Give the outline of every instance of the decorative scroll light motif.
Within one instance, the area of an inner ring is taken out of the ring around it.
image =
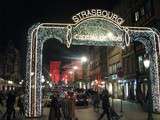
[[[125,21],[119,17],[115,14],[105,10],[95,9],[91,10],[83,11],[77,14],[73,17],[75,24],[65,24],[49,23],[37,24],[30,28],[28,32],[28,36],[26,70],[26,93],[27,93],[25,101],[26,105],[26,111],[25,115],[28,117],[40,117],[42,114],[41,104],[42,100],[41,80],[42,76],[42,57],[43,43],[47,40],[53,38],[57,39],[62,43],[66,43],[67,47],[69,48],[71,44],[76,45],[83,45],[106,46],[115,46],[120,47],[129,46],[130,42],[139,41],[144,44],[146,50],[149,54],[151,63],[150,70],[150,78],[152,83],[153,111],[160,112],[160,88],[159,77],[158,58],[157,47],[156,43],[158,44],[160,43],[159,38],[157,32],[150,28],[142,27],[132,27],[120,26]]]
[[[130,45],[130,41],[129,30],[128,28],[124,28],[124,38],[125,46],[129,46]]]
[[[68,48],[69,48],[72,42],[72,27],[73,26],[69,25],[67,27],[67,36],[66,34],[67,43],[66,44]]]

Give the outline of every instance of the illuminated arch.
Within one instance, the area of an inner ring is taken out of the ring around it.
[[[95,17],[89,17],[77,23],[73,24],[48,23],[39,23],[31,27],[28,32],[28,48],[27,52],[26,73],[26,89],[27,93],[26,98],[26,117],[39,117],[42,115],[41,104],[41,87],[42,65],[42,54],[43,44],[47,39],[54,38],[67,45],[69,48],[71,44],[75,45],[79,45],[112,46],[123,47],[131,44],[129,42],[138,41],[144,44],[146,50],[149,54],[149,58],[151,62],[150,71],[150,76],[152,85],[153,107],[153,111],[160,112],[160,92],[159,83],[158,54],[157,49],[159,49],[156,44],[159,44],[155,41],[159,41],[159,37],[156,31],[153,29],[145,27],[129,27],[120,25],[115,23],[112,19],[108,19],[103,17],[99,17],[93,16]],[[114,35],[113,37],[114,39],[108,37],[106,30],[111,30]],[[98,33],[95,37],[96,31]]]

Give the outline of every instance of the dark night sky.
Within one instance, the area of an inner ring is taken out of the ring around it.
[[[23,60],[26,52],[26,41],[27,31],[29,27],[35,23],[40,22],[71,22],[71,17],[77,13],[83,10],[94,8],[96,8],[110,10],[120,0],[91,0],[41,0],[2,0],[0,4],[0,36],[1,34],[0,42],[0,46],[5,47],[7,43],[9,40],[13,40],[17,48],[20,49],[21,55]],[[48,49],[50,48],[44,50],[52,50],[47,52],[53,53],[51,51],[55,49]],[[50,59],[49,56],[48,59]]]

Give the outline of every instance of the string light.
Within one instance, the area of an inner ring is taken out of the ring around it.
[[[126,45],[124,46],[128,46],[131,42],[135,41],[139,41],[143,43],[150,56],[151,56],[150,75],[152,85],[153,107],[154,111],[156,111],[160,112],[160,98],[159,77],[158,60],[156,44],[156,40],[159,41],[159,38],[157,32],[150,28],[144,27],[133,27],[121,26],[110,19],[95,17],[91,17],[93,18],[87,18],[84,20],[74,24],[49,23],[43,23],[41,24],[39,23],[33,26],[29,29],[28,36],[28,45],[26,67],[26,77],[27,83],[26,81],[27,90],[26,88],[27,93],[26,98],[26,111],[25,115],[28,117],[38,117],[42,115],[41,105],[42,97],[41,99],[42,94],[41,87],[42,65],[42,54],[43,44],[46,40],[50,38],[54,38],[58,39],[61,43],[66,43],[67,47],[70,47],[71,44],[77,45],[81,45],[110,46],[116,46],[120,47]],[[116,36],[113,34],[117,34],[117,37],[121,38],[117,40],[103,41],[95,41],[91,39],[87,40],[79,40],[74,37],[76,34],[80,35],[80,33],[85,32],[89,35],[93,32],[96,32],[97,34],[106,35],[106,28],[110,28],[112,34],[108,35],[114,37]],[[90,26],[98,26],[99,29],[94,30],[94,28],[90,29],[89,30]],[[125,33],[125,37],[121,34]],[[35,44],[33,44],[33,40],[35,40]],[[84,29],[85,27],[86,31],[84,31],[83,27]],[[33,92],[34,94],[36,96],[33,96]],[[35,57],[35,59],[32,58]],[[34,101],[34,103],[31,102]],[[146,39],[143,38],[148,38]]]

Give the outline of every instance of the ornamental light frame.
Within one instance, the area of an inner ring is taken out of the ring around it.
[[[41,85],[42,69],[42,57],[43,43],[47,40],[52,38],[56,39],[65,44],[69,48],[71,44],[76,45],[84,45],[107,46],[115,46],[123,48],[130,45],[131,42],[138,41],[144,44],[146,52],[149,56],[149,59],[151,63],[149,68],[152,88],[153,106],[153,112],[160,112],[160,90],[158,60],[159,53],[160,47],[159,34],[156,29],[145,27],[137,27],[121,26],[123,19],[117,15],[108,11],[98,9],[93,9],[89,12],[82,11],[76,15],[78,15],[83,13],[83,17],[78,22],[69,24],[65,23],[38,23],[29,28],[28,33],[27,49],[26,72],[26,93],[25,97],[26,97],[25,105],[26,109],[25,114],[26,117],[40,117],[42,114],[42,104],[41,106],[42,98],[42,89]],[[107,37],[105,37],[107,29],[111,29],[110,30],[119,37],[117,41],[110,39],[107,41],[102,39]],[[105,36],[100,40],[98,41],[87,38],[90,34],[92,36],[97,33]],[[85,40],[76,40],[74,36],[75,34],[84,35],[88,35]],[[118,23],[115,22],[115,19],[121,19],[122,21]],[[107,17],[100,15],[104,11]],[[96,29],[95,31],[94,26]]]

